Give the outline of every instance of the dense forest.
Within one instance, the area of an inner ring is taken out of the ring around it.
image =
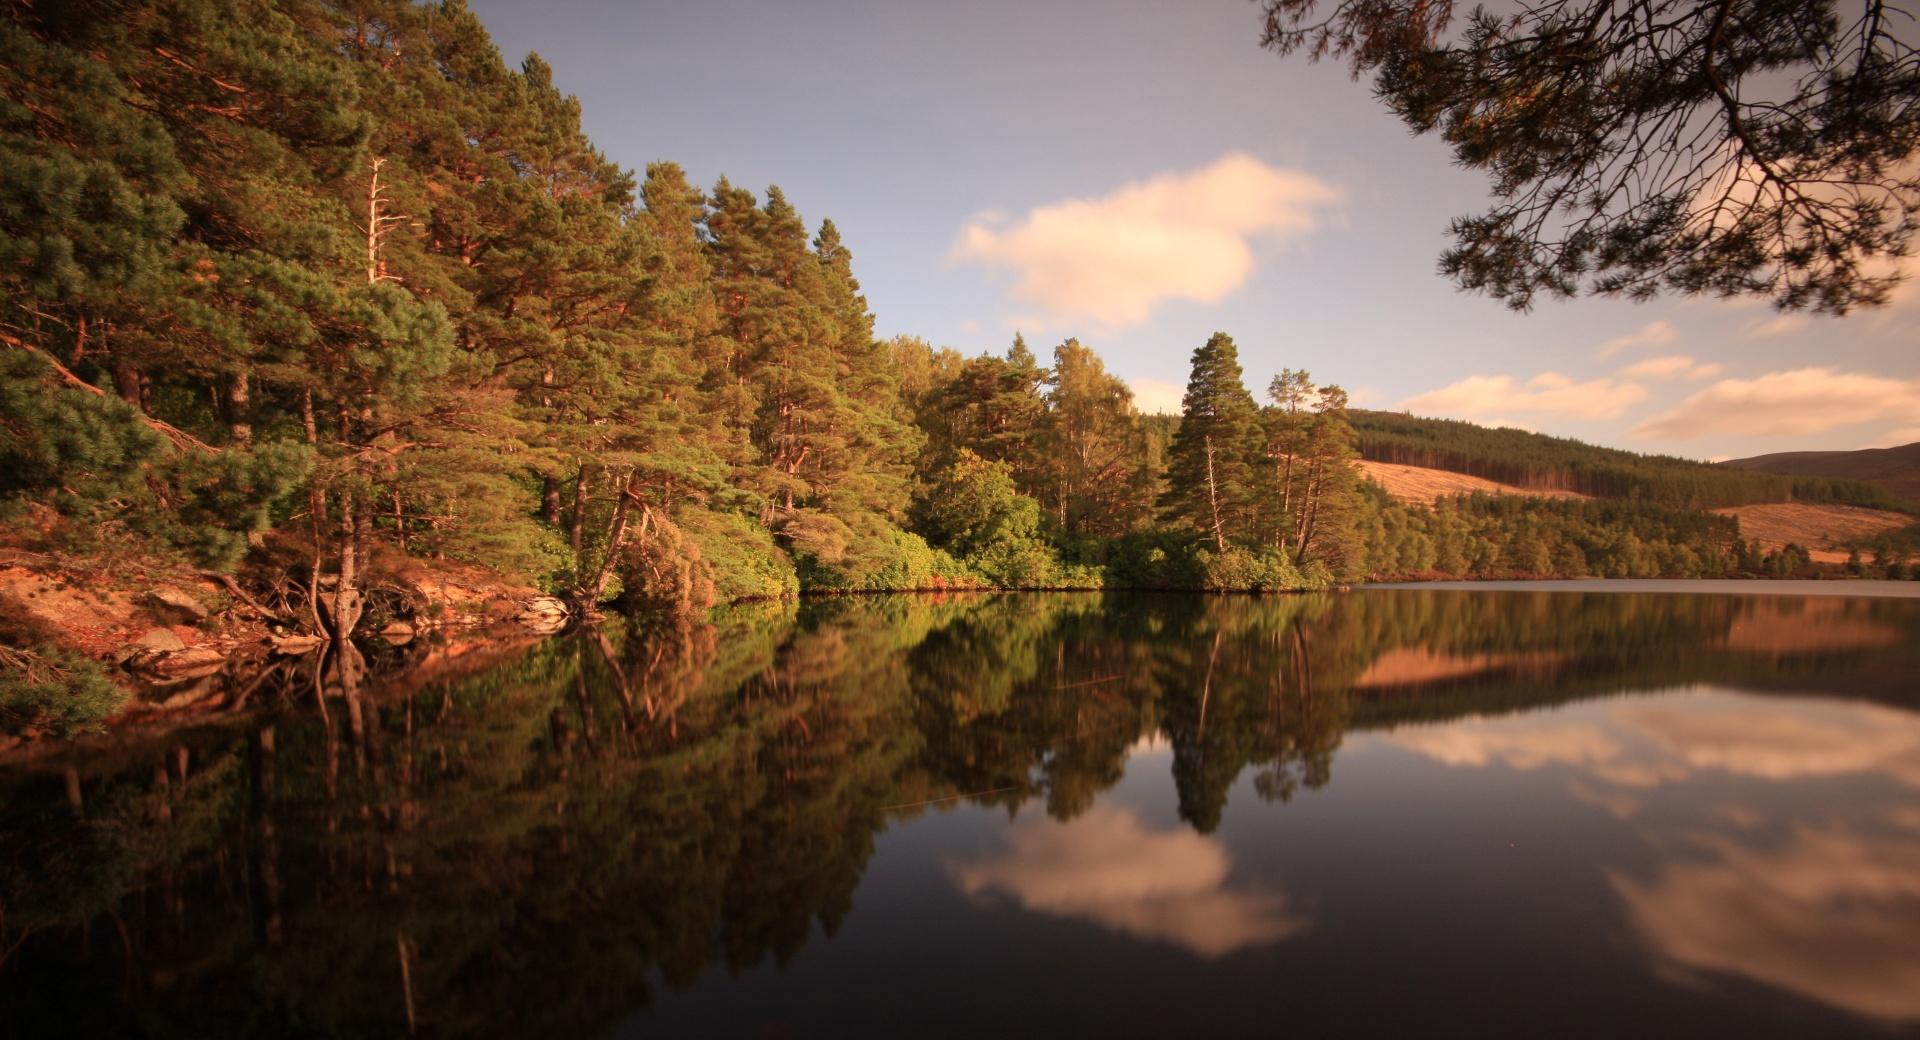
[[[1004,357],[965,359],[911,340],[877,342],[846,244],[830,220],[809,226],[779,188],[694,187],[671,162],[634,175],[606,160],[581,131],[580,111],[537,56],[513,71],[461,5],[290,3],[11,6],[4,24],[4,274],[0,491],[14,544],[70,554],[159,553],[214,572],[250,566],[299,607],[310,627],[341,635],[357,627],[369,585],[392,554],[477,562],[589,605],[609,599],[685,607],[799,591],[1101,584],[1105,565],[1124,558],[1129,581],[1209,587],[1289,587],[1326,580],[1352,495],[1337,394],[1306,387],[1264,416],[1242,386],[1230,340],[1209,343],[1181,436],[1136,414],[1126,388],[1077,340],[1059,344],[1047,366],[1018,340]],[[1262,451],[1285,452],[1275,485]]]
[[[1090,346],[1068,338],[1043,357],[1017,335],[1007,352],[969,358],[911,337],[877,340],[848,245],[830,219],[810,225],[779,188],[697,187],[670,161],[630,173],[598,152],[541,58],[510,68],[465,7],[378,0],[75,2],[8,6],[0,31],[0,542],[37,560],[157,561],[216,577],[293,625],[341,640],[370,622],[369,600],[401,560],[475,563],[573,602],[694,611],[722,602],[820,592],[982,587],[1279,590],[1390,576],[1784,574],[1801,559],[1744,546],[1734,524],[1687,509],[1785,497],[1878,502],[1853,483],[1798,481],[1621,453],[1348,409],[1345,392],[1285,369],[1255,399],[1232,338],[1218,333],[1196,348],[1181,417],[1144,416]],[[1433,509],[1393,504],[1358,476],[1359,454],[1588,490],[1623,502],[1457,501]],[[45,650],[8,651],[7,693],[33,702],[80,667]]]

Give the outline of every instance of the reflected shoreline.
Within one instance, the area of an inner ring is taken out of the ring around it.
[[[1862,741],[1920,710],[1920,604],[1889,599],[1570,594],[1526,589],[1252,598],[1108,593],[839,598],[723,611],[707,622],[610,622],[422,678],[342,659],[257,690],[243,717],[0,766],[0,950],[0,1009],[20,1020],[129,1036],[230,1033],[242,1021],[302,1022],[322,1034],[404,1031],[395,981],[405,967],[406,1004],[442,1033],[579,1035],[759,966],[788,965],[847,924],[876,849],[964,806],[1020,819],[937,879],[970,899],[1219,962],[1334,937],[1272,879],[1243,878],[1229,834],[1286,820],[1285,806],[1331,788],[1349,734],[1401,737],[1436,765],[1536,776],[1571,768],[1627,821],[1655,788],[1678,792],[1672,762],[1725,773],[1726,761],[1775,771],[1774,785],[1839,774],[1842,750],[1865,746],[1874,775],[1907,776],[1915,744]],[[1773,719],[1774,730],[1641,714],[1547,745],[1524,729],[1536,719],[1610,709],[1621,695],[1704,686],[1748,691],[1733,717]],[[1171,801],[1164,822],[1113,800],[1140,746]],[[1622,873],[1640,905],[1659,906],[1658,873]],[[1778,758],[1799,744],[1826,755],[1822,772]],[[1723,971],[1712,954],[1675,948],[1666,960]]]

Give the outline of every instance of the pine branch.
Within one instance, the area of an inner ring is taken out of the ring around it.
[[[104,397],[105,391],[89,383],[74,373],[45,351],[6,333],[0,332],[0,343],[37,355],[47,362],[62,381],[73,387]],[[218,449],[169,424],[136,411],[136,418],[163,436],[177,449],[198,451],[211,454],[218,453]]]

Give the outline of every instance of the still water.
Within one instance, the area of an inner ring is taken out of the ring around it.
[[[459,656],[412,646],[366,663],[298,660],[265,677],[234,719],[0,765],[0,1032],[26,1036],[1171,1036],[1290,1032],[1520,1036],[1890,1036],[1920,1029],[1920,599],[1525,591],[1368,590],[1342,595],[1270,598],[1085,594],[845,599],[727,611],[710,624],[618,626]]]

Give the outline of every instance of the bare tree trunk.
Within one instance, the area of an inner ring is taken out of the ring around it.
[[[1212,523],[1212,534],[1218,551],[1224,553],[1227,547],[1224,536],[1223,523],[1219,502],[1214,463],[1214,448],[1209,435],[1204,438],[1204,445],[1207,468],[1207,484]]]

